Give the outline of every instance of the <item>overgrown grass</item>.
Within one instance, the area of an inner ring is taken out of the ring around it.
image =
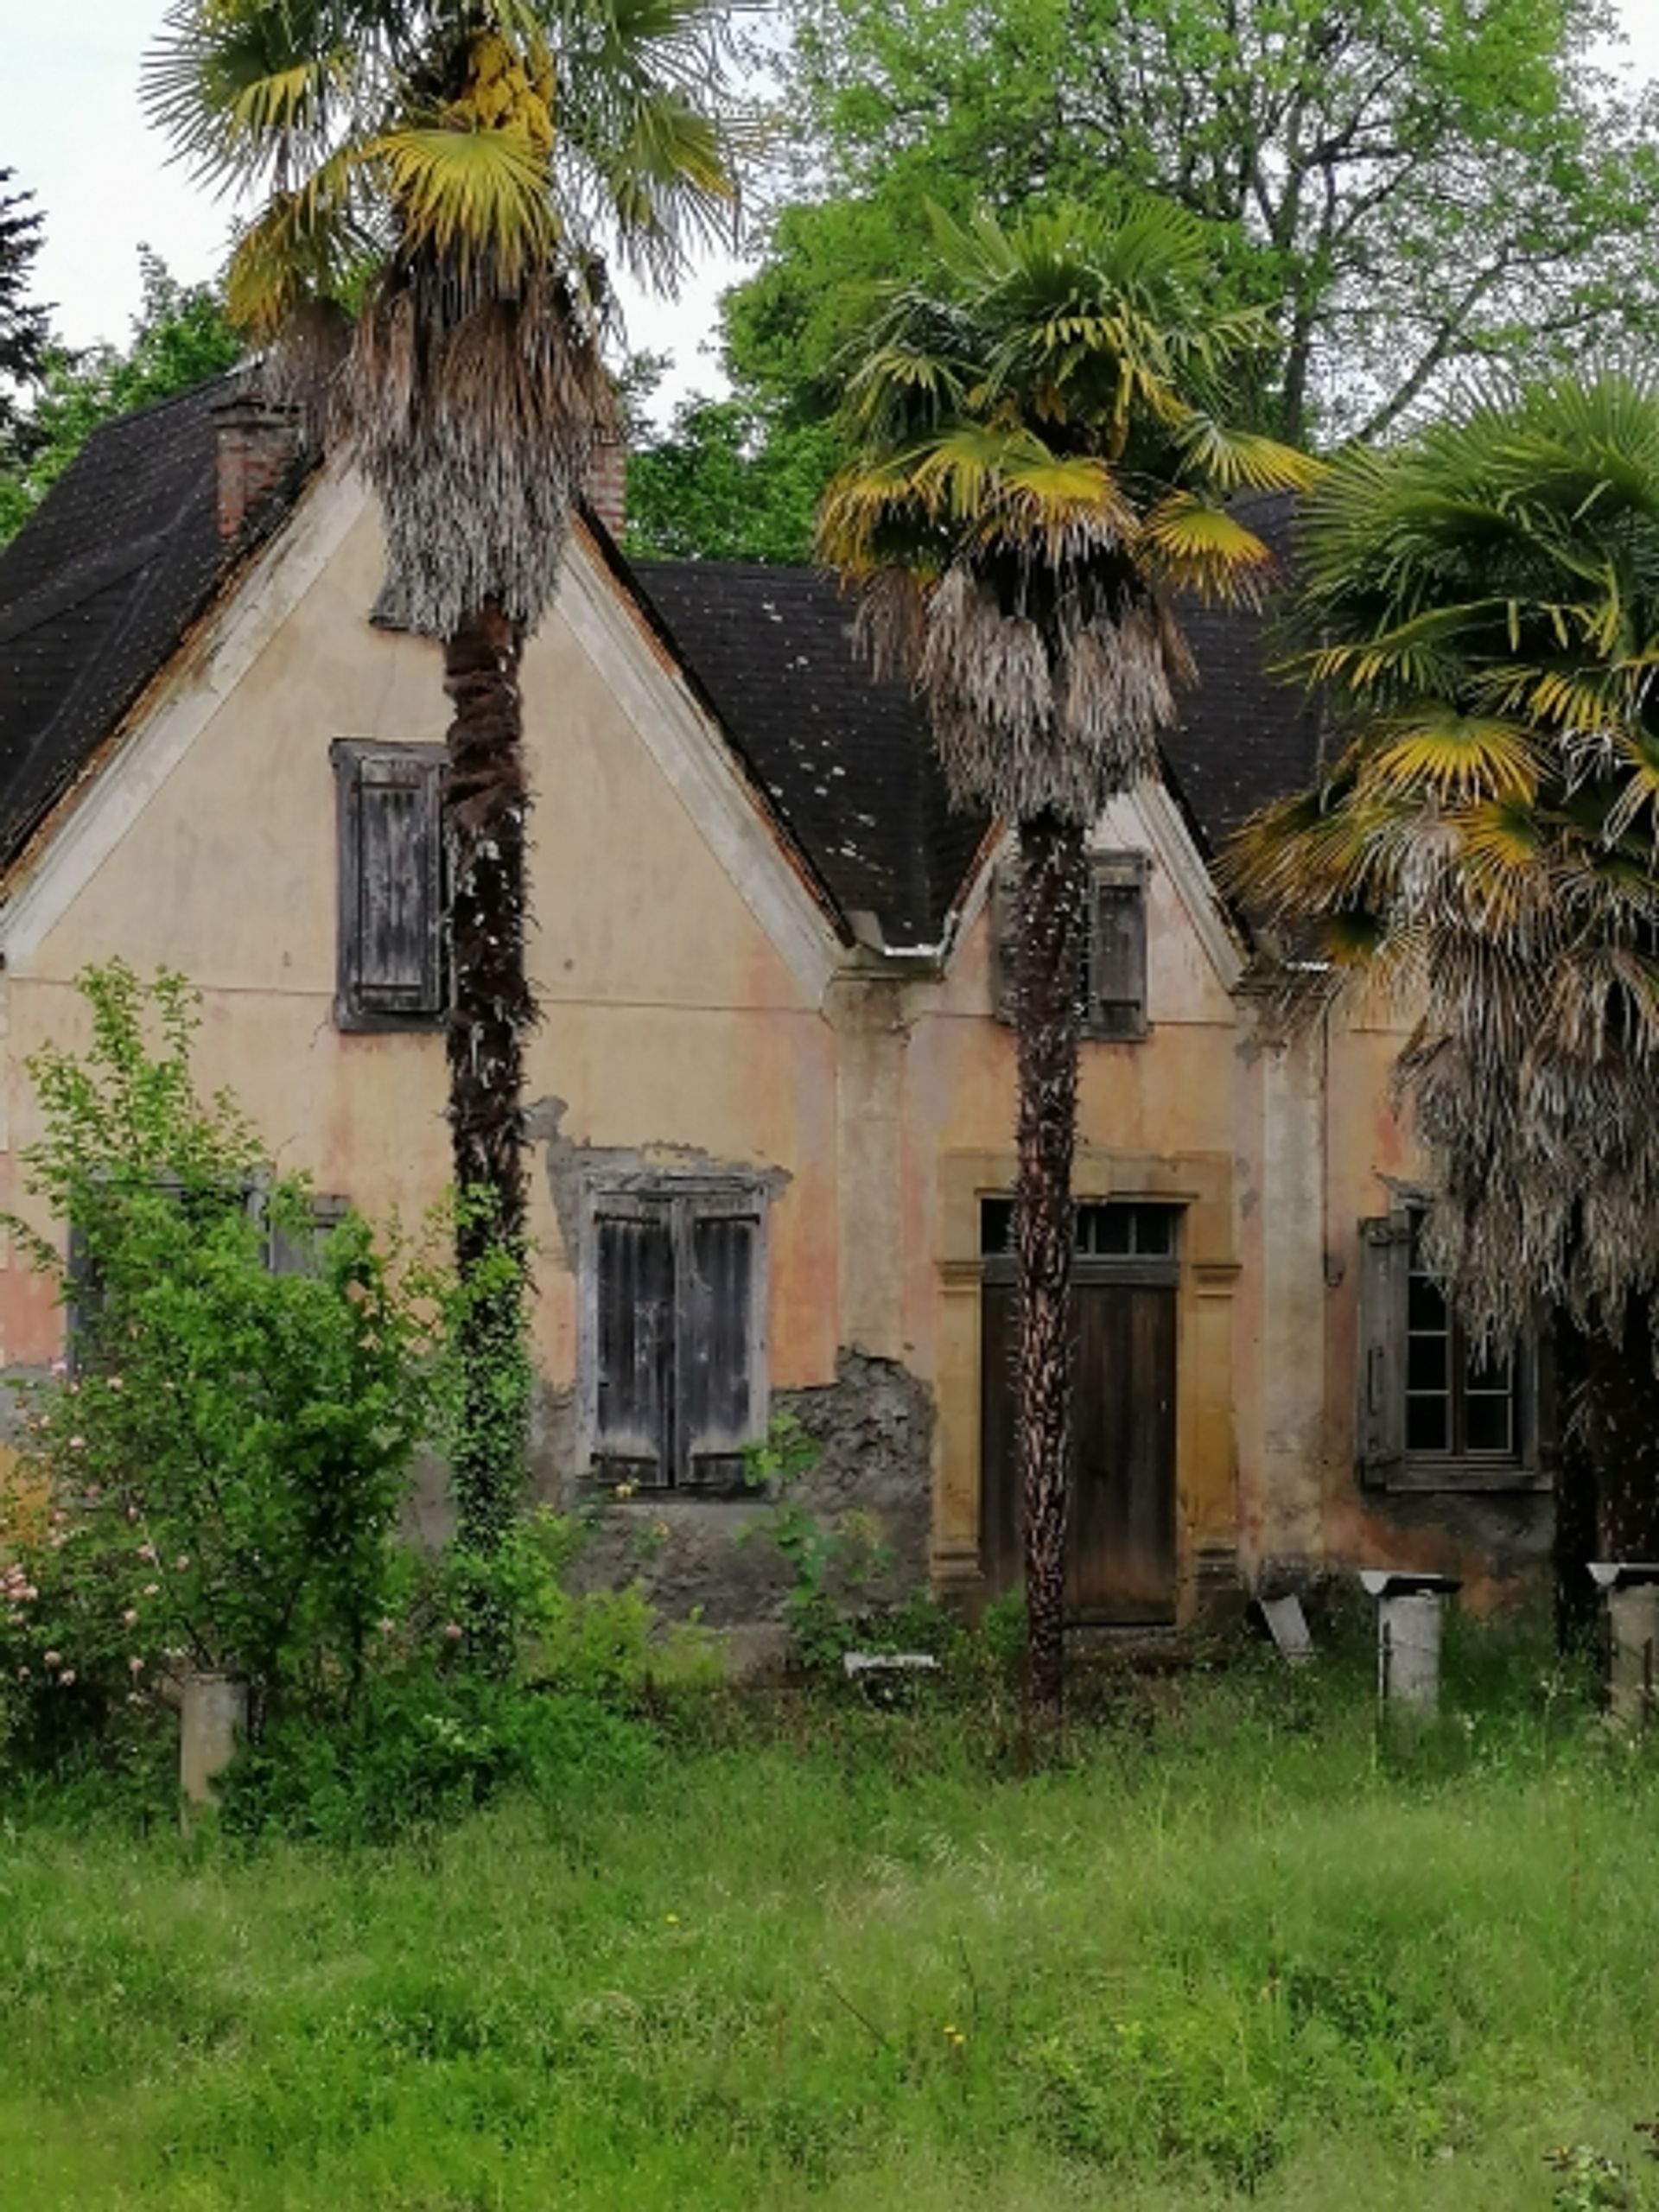
[[[621,1756],[573,1761],[567,1785],[382,1847],[337,1850],[141,1834],[34,1813],[5,1833],[0,1866],[0,2202],[29,2207],[208,2212],[559,2212],[821,2207],[848,2212],[1051,2212],[1205,2206],[1548,2208],[1548,2149],[1578,2140],[1640,2165],[1636,2123],[1659,2110],[1659,1753],[1613,1747],[1531,1659],[1480,1643],[1453,1655],[1463,1712],[1414,1742],[1377,1738],[1360,1668],[1294,1679],[1268,1665],[1109,1689],[1065,1768],[1022,1779],[977,1707],[876,1713],[832,1702],[721,1705]]]

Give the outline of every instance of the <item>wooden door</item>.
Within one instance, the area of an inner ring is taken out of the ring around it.
[[[1133,1270],[1142,1279],[1113,1279],[1081,1261],[1074,1291],[1077,1348],[1074,1415],[1074,1454],[1068,1525],[1067,1608],[1071,1618],[1084,1622],[1158,1623],[1173,1619],[1176,1594],[1175,1408],[1176,1292],[1173,1281],[1145,1280],[1151,1268]],[[988,1265],[982,1293],[982,1566],[988,1589],[995,1596],[1018,1585],[1022,1571],[1020,1502],[1014,1459],[1014,1292],[1007,1265]]]

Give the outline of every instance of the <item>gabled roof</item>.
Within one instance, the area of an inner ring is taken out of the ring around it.
[[[874,684],[854,652],[851,606],[826,571],[730,563],[628,563],[607,546],[612,566],[718,721],[739,760],[842,919],[873,913],[887,947],[908,950],[939,944],[988,826],[982,816],[951,811],[918,703],[901,686]],[[217,528],[214,410],[232,389],[225,378],[100,428],[0,562],[0,868],[16,857],[41,819],[172,654],[249,550],[247,538],[226,547]],[[1260,618],[1195,609],[1183,616],[1201,675],[1166,754],[1200,842],[1212,850],[1248,811],[1306,780],[1317,759],[1318,721],[1304,702],[1268,677]],[[1288,532],[1288,502],[1262,504],[1249,519],[1281,544]]]
[[[0,555],[0,863],[10,860],[94,747],[168,658],[233,558],[218,532],[213,410],[226,394],[226,380],[219,379],[99,428],[22,532]]]

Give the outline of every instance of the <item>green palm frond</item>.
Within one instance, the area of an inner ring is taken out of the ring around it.
[[[1191,591],[1209,601],[1257,601],[1275,567],[1270,547],[1231,512],[1185,489],[1170,492],[1143,518],[1140,538],[1147,553],[1149,573],[1171,589]]]
[[[1175,428],[1174,441],[1186,469],[1197,482],[1228,495],[1242,491],[1270,492],[1307,492],[1321,480],[1324,466],[1313,457],[1267,435],[1229,427],[1206,413],[1192,412]]]
[[[505,286],[514,286],[531,265],[545,260],[559,243],[557,217],[545,190],[545,162],[526,138],[514,130],[404,127],[385,133],[365,151],[383,169],[404,234],[416,251],[424,248],[465,268],[481,263]]]
[[[1544,768],[1542,750],[1525,724],[1461,713],[1443,702],[1429,701],[1413,713],[1377,724],[1367,746],[1363,776],[1381,791],[1418,793],[1440,804],[1459,805],[1487,798],[1497,803],[1534,798]]]

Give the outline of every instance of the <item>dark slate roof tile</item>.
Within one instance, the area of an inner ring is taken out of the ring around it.
[[[937,944],[987,826],[984,816],[952,812],[919,711],[904,686],[874,683],[853,648],[851,605],[825,570],[721,562],[637,563],[628,568],[689,671],[694,675],[750,772],[777,808],[845,915],[874,913],[887,946],[907,950]]]
[[[136,695],[162,667],[217,582],[226,558],[217,529],[213,410],[227,388],[219,380],[99,428],[26,528],[0,555],[0,859],[10,859]]]

